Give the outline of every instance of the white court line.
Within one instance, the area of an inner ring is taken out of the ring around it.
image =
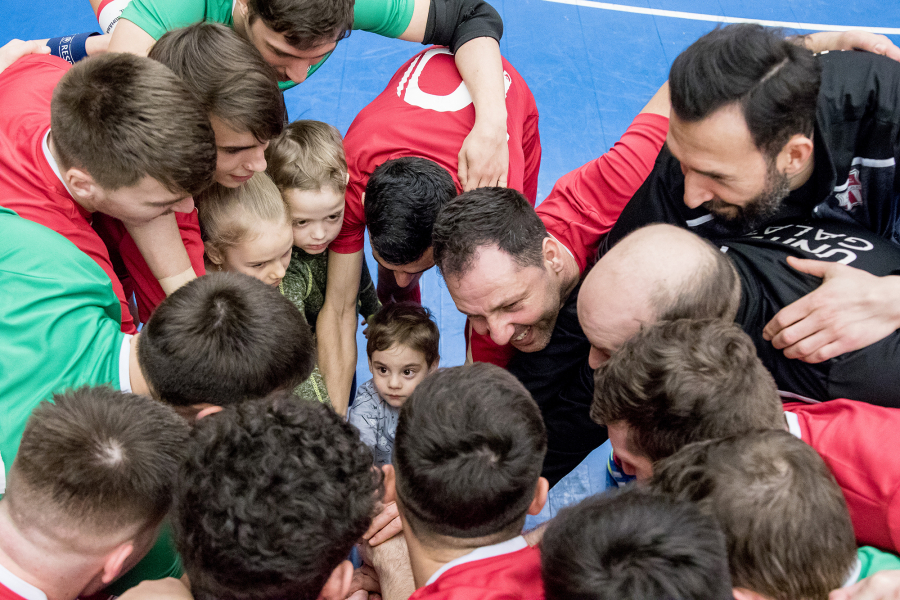
[[[826,31],[844,31],[852,29],[862,29],[870,32],[884,34],[900,34],[900,28],[834,25],[790,22],[730,17],[714,15],[638,7],[607,3],[590,0],[544,0],[546,1],[585,7],[623,12],[720,23],[755,23],[772,27],[780,27],[801,30]]]

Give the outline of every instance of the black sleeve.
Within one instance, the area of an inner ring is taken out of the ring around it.
[[[448,46],[454,54],[466,42],[479,37],[489,37],[499,41],[503,32],[503,24],[499,13],[489,4],[483,0],[431,0],[429,10],[423,44],[434,44]]]

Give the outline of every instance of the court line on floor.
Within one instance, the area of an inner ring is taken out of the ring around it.
[[[894,34],[900,34],[900,28],[895,28],[818,24],[743,18],[714,15],[629,6],[589,0],[545,0],[545,1],[584,7],[630,13],[721,23],[757,23],[765,26],[817,31],[845,31],[851,29],[863,29],[870,32],[889,35]]]

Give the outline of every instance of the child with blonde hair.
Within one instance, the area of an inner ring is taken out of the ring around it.
[[[283,293],[302,310],[314,331],[319,313],[324,303],[327,275],[327,246],[337,237],[343,223],[344,207],[344,194],[348,180],[348,171],[340,133],[332,126],[322,122],[310,120],[299,120],[288,125],[280,136],[271,142],[266,152],[267,170],[287,205],[293,234],[293,252],[282,283]],[[377,312],[380,306],[370,274],[364,262],[357,305],[360,314],[367,319]]]

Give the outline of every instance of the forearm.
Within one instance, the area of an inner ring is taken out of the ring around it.
[[[356,339],[356,310],[355,301],[349,309],[342,303],[333,302],[329,303],[326,296],[326,301],[318,317],[316,330],[318,357],[318,364],[334,409],[339,415],[345,415],[349,402],[350,389],[355,369],[357,356]]]
[[[167,296],[180,286],[196,277],[182,239],[175,214],[162,216],[142,225],[124,224],[154,276],[160,283]]]
[[[502,62],[498,41],[489,37],[478,37],[462,45],[455,54],[455,61],[457,68],[471,95],[476,113],[476,118],[473,130],[480,129],[493,135],[502,137],[505,143],[506,133],[507,113],[505,99],[505,91]]]
[[[399,535],[371,549],[373,566],[378,574],[383,600],[407,600],[416,590],[406,541],[403,535]]]

